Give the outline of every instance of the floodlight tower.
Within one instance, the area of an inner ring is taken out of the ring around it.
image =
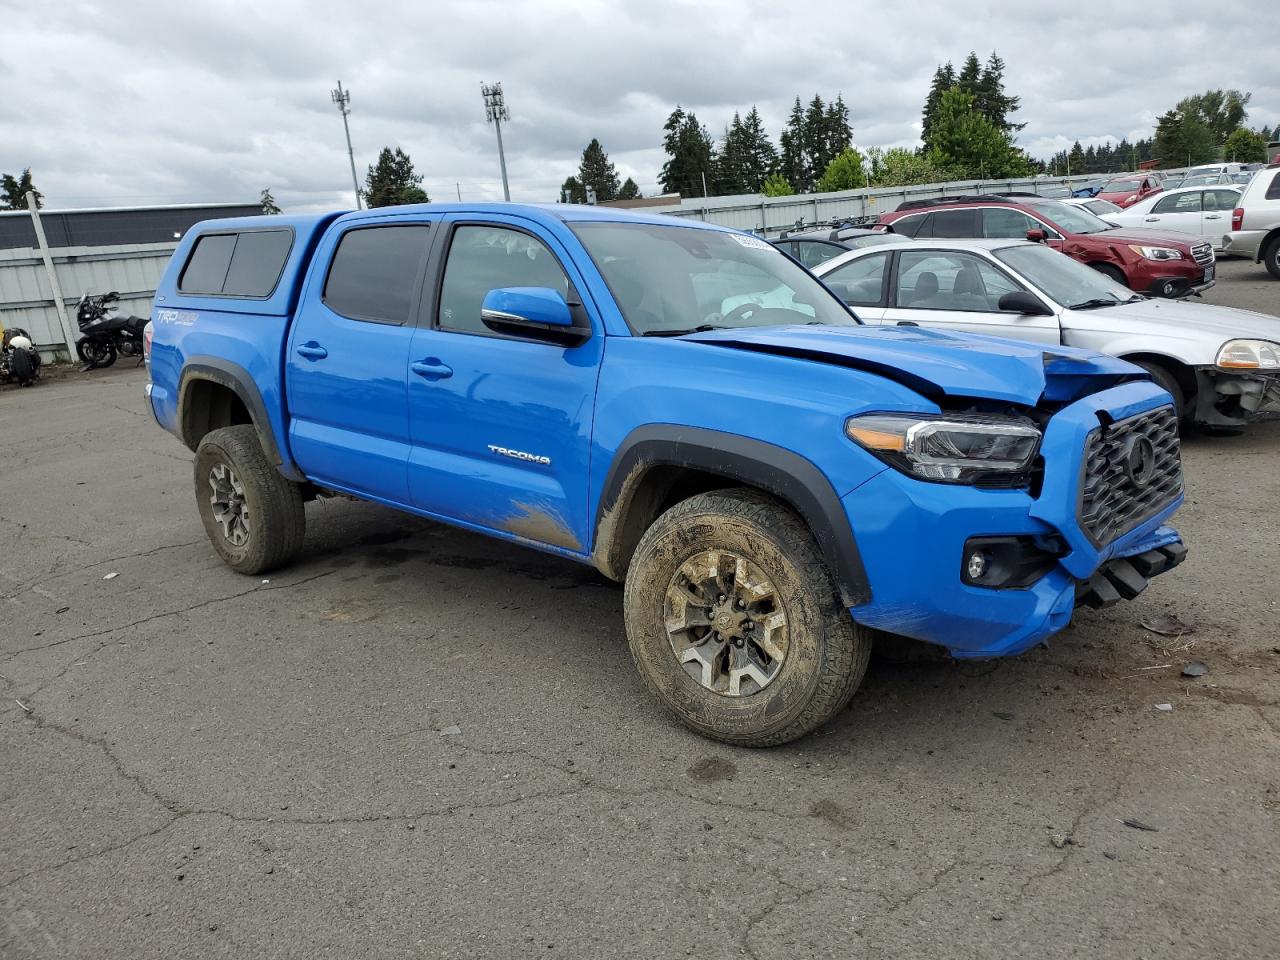
[[[362,209],[361,194],[355,166],[348,121],[350,98],[350,91],[342,88],[341,81],[338,81],[337,88],[331,91],[331,100],[339,109],[343,120],[356,200],[357,210]]]
[[[505,103],[501,82],[491,84],[482,83],[482,95],[486,109],[486,120],[494,123],[496,131],[504,197],[505,201],[510,201],[510,197],[501,130],[502,121],[510,119],[510,115]]]

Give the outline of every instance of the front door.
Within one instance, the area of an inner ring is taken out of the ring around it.
[[[433,260],[428,287],[436,292],[425,301],[419,327],[412,341],[408,393],[412,449],[409,460],[409,485],[413,502],[424,511],[491,531],[582,554],[588,551],[590,531],[587,515],[590,448],[596,383],[604,346],[603,329],[590,304],[572,308],[586,312],[594,333],[585,343],[573,347],[497,334],[481,322],[481,304],[489,290],[505,287],[550,287],[574,305],[585,285],[559,242],[545,230],[518,217],[488,217],[481,222],[451,217]]]
[[[290,416],[289,439],[294,458],[304,473],[323,485],[399,504],[408,503],[407,465],[410,448],[406,383],[413,330],[412,317],[432,232],[438,225],[438,217],[413,217],[391,224],[381,221],[371,226],[357,220],[327,235],[316,252],[311,277],[299,303],[286,354],[286,390]]]
[[[891,288],[890,305],[884,314],[884,325],[907,323],[959,332],[984,334],[1060,345],[1060,331],[1057,316],[1032,316],[999,310],[998,302],[1003,295],[1025,289],[1002,270],[984,258],[963,250],[899,250],[897,270]]]
[[[1142,217],[1140,226],[1146,228],[1177,231],[1200,236],[1202,231],[1202,213],[1203,195],[1202,191],[1195,190],[1157,197],[1149,212]]]

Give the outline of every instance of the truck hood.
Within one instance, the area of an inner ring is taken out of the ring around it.
[[[1070,347],[1045,347],[1020,341],[912,327],[802,325],[783,327],[739,328],[686,335],[682,340],[838,365],[863,370],[898,382],[936,401],[943,396],[981,398],[1034,406],[1043,399],[1061,404],[1125,381],[1147,378],[1142,369],[1112,357]]]
[[[1175,334],[1184,339],[1194,339],[1198,336],[1212,342],[1215,352],[1224,340],[1236,338],[1259,339],[1280,342],[1280,318],[1256,312],[1192,301],[1154,298],[1118,306],[1086,311],[1063,311],[1062,323],[1066,328],[1106,330],[1120,335],[1148,329],[1154,337]]]

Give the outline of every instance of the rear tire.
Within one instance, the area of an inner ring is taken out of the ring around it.
[[[1276,237],[1268,244],[1263,257],[1264,262],[1268,271],[1274,279],[1280,279],[1280,237]]]
[[[194,486],[200,516],[211,545],[227,565],[238,572],[253,575],[276,569],[291,560],[301,548],[305,532],[305,510],[299,486],[285,479],[265,457],[254,425],[239,425],[211,431],[199,442],[194,463]]]
[[[1173,396],[1175,411],[1179,425],[1183,425],[1186,415],[1186,394],[1174,375],[1165,367],[1155,362],[1143,360],[1132,361],[1149,373],[1157,384]]]
[[[794,513],[773,499],[747,489],[727,489],[693,497],[666,511],[643,535],[629,567],[625,585],[624,610],[630,651],[648,687],[675,717],[700,735],[735,745],[759,747],[785,743],[813,731],[846,705],[865,674],[872,646],[871,633],[854,623],[808,529]]]

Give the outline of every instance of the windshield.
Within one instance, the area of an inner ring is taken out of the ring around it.
[[[1100,192],[1111,193],[1130,193],[1137,192],[1141,186],[1141,181],[1130,179],[1128,180],[1115,180],[1107,182]]]
[[[757,327],[812,323],[854,325],[860,322],[812,275],[765,241],[746,235],[674,225],[618,222],[581,222],[569,224],[601,272],[633,334],[660,335],[711,328]]]
[[[1028,205],[1044,215],[1067,232],[1079,234],[1090,234],[1112,229],[1111,225],[1079,206],[1048,200],[1050,201],[1033,201]]]
[[[1111,280],[1096,270],[1042,244],[1021,244],[994,250],[995,257],[1014,270],[1060,305],[1072,308],[1103,305],[1097,301],[1121,303],[1129,301],[1136,295],[1127,288]]]
[[[1089,211],[1100,216],[1121,212],[1122,208],[1117,205],[1105,200],[1092,200],[1082,205]]]

